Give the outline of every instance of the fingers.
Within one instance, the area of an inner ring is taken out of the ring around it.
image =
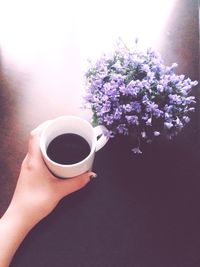
[[[96,177],[97,175],[93,172],[89,172],[82,174],[82,175],[71,178],[67,178],[63,180],[59,180],[58,178],[58,184],[59,190],[62,196],[63,197],[82,188],[91,180],[91,177]]]
[[[38,127],[31,131],[29,139],[28,152],[31,156],[41,156],[40,147],[40,136],[45,127],[50,123],[50,120],[46,121],[38,126]]]
[[[59,194],[61,198],[71,193],[80,189],[86,185],[91,179],[91,177],[96,177],[96,174],[92,172],[88,172],[72,178],[62,179],[52,179],[53,182],[57,192]],[[40,159],[42,158],[42,154],[40,150],[40,136],[42,132],[47,126],[51,121],[47,121],[41,124],[30,133],[29,143],[28,152],[28,158],[36,159]]]
[[[34,129],[33,129],[31,133],[40,135],[44,128],[48,126],[47,125],[53,120],[48,120],[44,122],[39,125]]]

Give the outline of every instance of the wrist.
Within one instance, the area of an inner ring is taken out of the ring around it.
[[[33,224],[27,222],[23,215],[18,211],[10,206],[9,207],[5,213],[0,219],[0,266],[9,266],[11,260],[20,244],[31,229],[33,226]]]
[[[14,229],[15,227],[16,232],[20,231],[21,234],[25,236],[34,226],[37,223],[35,222],[29,218],[27,218],[26,214],[21,210],[11,204],[8,208],[3,216],[2,215],[1,221],[6,223],[7,225],[11,225]]]

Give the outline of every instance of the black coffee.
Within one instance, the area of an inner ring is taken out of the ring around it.
[[[69,164],[74,164],[82,160],[88,156],[90,152],[90,147],[88,143],[84,138],[79,135],[71,133],[67,133],[58,136],[51,141],[47,149],[47,154],[51,160],[52,160],[57,163],[62,164],[68,165]]]

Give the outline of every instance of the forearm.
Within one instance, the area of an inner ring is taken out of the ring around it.
[[[19,211],[16,210],[11,207],[9,207],[5,214],[3,216],[0,220],[0,267],[8,267],[17,249],[27,234],[33,226],[34,225],[28,224],[27,225],[27,221],[22,215]]]

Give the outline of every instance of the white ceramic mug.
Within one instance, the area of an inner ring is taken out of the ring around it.
[[[95,152],[99,150],[107,143],[108,139],[104,134],[107,130],[104,126],[100,125],[93,128],[90,123],[83,119],[75,116],[63,116],[55,119],[49,122],[41,134],[40,141],[40,147],[44,160],[46,164],[53,174],[59,177],[63,178],[67,178],[76,176],[88,171],[92,169],[92,167],[95,155]],[[49,158],[47,154],[47,150],[48,146],[53,139],[58,136],[65,133],[72,133],[77,134],[83,137],[88,143],[90,147],[90,153],[86,158],[79,162],[74,164],[66,165],[60,164],[53,161]]]

